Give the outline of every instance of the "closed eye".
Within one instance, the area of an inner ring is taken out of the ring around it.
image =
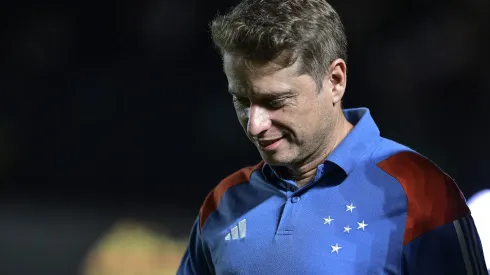
[[[250,104],[250,100],[248,98],[233,96],[233,102],[239,104],[243,106],[249,106]]]
[[[284,98],[271,100],[267,104],[272,108],[279,108],[285,105],[285,99]]]

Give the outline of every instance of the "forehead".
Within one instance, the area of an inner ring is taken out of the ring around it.
[[[288,90],[292,89],[298,76],[296,64],[284,68],[271,62],[260,64],[252,62],[241,57],[229,54],[225,54],[223,60],[224,70],[228,80],[228,85],[230,90],[238,92],[241,90],[254,90],[255,92]]]

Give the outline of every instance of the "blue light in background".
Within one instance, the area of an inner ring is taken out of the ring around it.
[[[487,269],[490,269],[490,189],[486,189],[479,192],[474,195],[468,200],[468,204],[472,213],[473,218],[479,234],[483,248],[485,259],[487,265]]]

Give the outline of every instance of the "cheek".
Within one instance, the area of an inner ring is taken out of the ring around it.
[[[320,130],[325,126],[326,114],[325,110],[323,108],[319,108],[314,104],[310,104],[301,111],[295,118],[295,129],[300,139],[309,140],[315,137]]]

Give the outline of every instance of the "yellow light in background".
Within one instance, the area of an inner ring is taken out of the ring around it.
[[[176,274],[177,269],[186,246],[186,240],[175,240],[170,238],[164,234],[163,230],[156,230],[152,227],[136,221],[125,220],[116,223],[109,232],[105,233],[95,244],[93,248],[87,256],[82,267],[82,275],[130,275],[128,274],[149,275]]]

